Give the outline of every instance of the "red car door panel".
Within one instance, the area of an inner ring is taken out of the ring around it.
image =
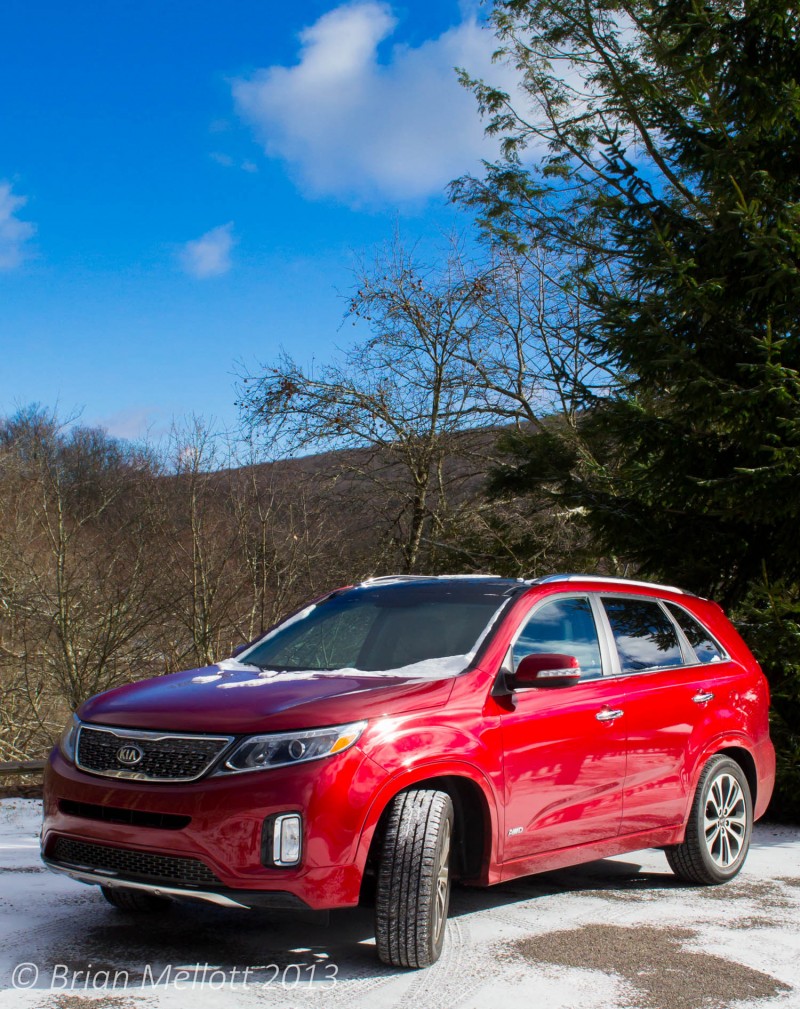
[[[603,679],[604,653],[597,627],[596,610],[587,594],[547,598],[526,617],[513,646],[511,661],[514,667],[524,655],[532,652],[565,654],[577,657],[584,679],[567,687],[540,687],[514,691],[508,699],[508,708],[501,717],[504,755],[505,806],[504,861],[615,836],[620,827],[625,766],[626,731],[620,682]]]
[[[620,679],[626,716],[628,757],[623,800],[622,832],[626,834],[681,824],[693,789],[694,753],[715,734],[714,723],[743,670],[730,660],[697,621],[676,604],[664,605],[656,599],[603,595],[602,611],[615,646],[614,660]]]
[[[515,696],[516,708],[501,717],[505,764],[505,820],[504,861],[615,836],[619,832],[622,812],[622,794],[626,763],[626,714],[611,719],[605,716],[624,708],[620,682],[591,679],[570,687],[519,691]]]
[[[737,663],[726,662],[641,674],[625,678],[626,691],[624,700],[628,729],[628,760],[623,802],[623,833],[629,833],[678,824],[684,819],[694,785],[692,774],[697,753],[728,723],[725,713],[744,675]]]

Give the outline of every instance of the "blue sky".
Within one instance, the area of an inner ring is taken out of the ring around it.
[[[35,401],[127,438],[162,432],[173,418],[197,412],[228,426],[236,422],[234,378],[237,362],[269,361],[284,346],[302,361],[327,357],[348,335],[340,326],[352,257],[389,238],[397,221],[406,240],[429,243],[460,218],[443,195],[446,182],[492,154],[470,96],[457,87],[451,69],[455,63],[489,74],[493,37],[476,21],[476,8],[448,0],[411,0],[403,5],[361,0],[344,5],[307,0],[302,5],[248,0],[78,0],[74,3],[5,0],[0,48],[0,328],[0,414]]]

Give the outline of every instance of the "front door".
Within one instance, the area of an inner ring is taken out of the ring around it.
[[[504,861],[617,836],[620,829],[626,762],[626,733],[620,680],[603,678],[603,659],[591,600],[586,595],[549,598],[538,604],[526,620],[512,648],[511,660],[515,668],[522,656],[535,652],[570,654],[578,658],[582,672],[581,682],[567,687],[536,688],[514,691],[510,703],[514,707],[501,715],[503,745],[505,794]]]

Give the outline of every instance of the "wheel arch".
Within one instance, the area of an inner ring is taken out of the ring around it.
[[[737,735],[727,735],[714,740],[710,741],[696,760],[692,772],[687,797],[687,804],[684,816],[684,825],[689,814],[698,783],[705,767],[712,758],[719,755],[728,757],[736,762],[742,769],[751,790],[752,804],[755,811],[758,785],[758,773],[756,760],[748,744],[748,740]]]
[[[755,811],[758,788],[758,775],[755,760],[751,753],[743,746],[732,745],[725,747],[716,751],[716,753],[727,756],[736,762],[741,768],[747,780],[750,789],[753,808]]]
[[[365,880],[371,875],[378,857],[385,827],[391,805],[396,796],[411,789],[438,790],[448,793],[453,803],[455,818],[455,852],[457,860],[454,869],[457,878],[476,883],[487,883],[497,834],[497,813],[493,795],[488,784],[479,781],[465,769],[449,767],[439,768],[417,768],[415,773],[390,781],[374,802],[361,836],[358,858],[362,865]]]

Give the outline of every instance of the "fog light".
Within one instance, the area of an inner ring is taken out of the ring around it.
[[[274,821],[272,860],[275,866],[290,866],[299,863],[301,855],[302,821],[299,813],[290,813],[277,816]]]

